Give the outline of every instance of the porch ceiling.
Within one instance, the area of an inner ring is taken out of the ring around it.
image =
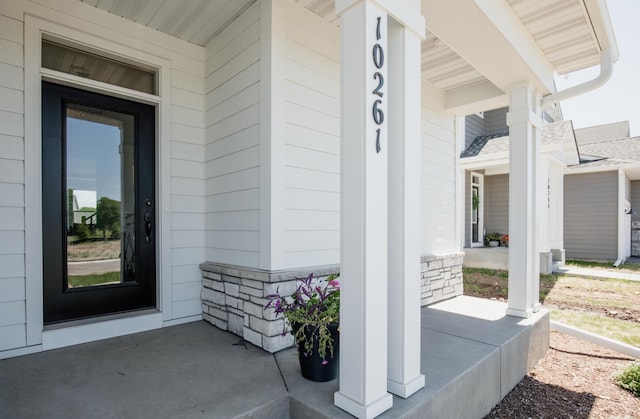
[[[197,45],[204,46],[232,22],[257,0],[78,0],[105,11]]]
[[[537,66],[538,75],[552,70],[561,74],[598,64],[601,49],[616,42],[607,38],[602,22],[609,17],[599,9],[601,4],[598,0],[503,0],[499,2],[488,2],[484,0],[422,0],[423,15],[435,11],[445,16],[437,19],[427,19],[427,33],[422,45],[422,78],[447,94],[447,107],[453,110],[471,112],[490,109],[502,105],[499,101],[505,101],[505,87],[524,77],[525,71]],[[78,0],[103,10],[203,47],[257,0]],[[292,0],[338,27],[340,18],[335,14],[334,0]],[[547,92],[554,90],[550,73],[541,82]],[[529,57],[517,57],[523,46],[532,51]],[[491,34],[486,34],[487,22],[492,22],[498,30]],[[521,65],[506,65],[515,57],[522,61]],[[459,47],[461,42],[473,45],[469,51]],[[517,41],[509,40],[509,35],[514,33],[520,37]],[[495,6],[500,13],[488,16]],[[459,23],[446,21],[448,17]]]

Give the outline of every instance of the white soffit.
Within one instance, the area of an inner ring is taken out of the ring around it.
[[[506,1],[556,70],[561,74],[598,64],[600,57],[600,49],[583,0],[500,0]],[[257,0],[78,0],[89,5],[197,45],[204,46],[224,29]],[[427,29],[426,37],[422,44],[422,69],[423,79],[445,92],[467,87],[489,84],[483,75]],[[338,27],[341,20],[335,13],[335,0],[292,0]]]
[[[600,60],[600,47],[583,0],[507,0],[512,9],[551,63],[558,73],[562,74],[599,64]]]
[[[197,45],[206,46],[209,41],[222,31],[251,5],[257,0],[80,0],[80,1],[113,14]]]

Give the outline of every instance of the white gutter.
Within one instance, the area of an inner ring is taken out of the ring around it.
[[[614,54],[613,49],[610,47],[602,50],[601,55],[600,73],[596,78],[580,84],[552,94],[545,96],[542,101],[542,105],[543,109],[552,105],[557,102],[563,101],[583,94],[596,89],[605,84],[610,78],[613,72],[613,65],[617,59],[617,54]]]

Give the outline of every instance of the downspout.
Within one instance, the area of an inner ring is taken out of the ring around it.
[[[608,47],[601,52],[600,74],[596,78],[580,84],[555,93],[550,94],[544,97],[542,101],[542,109],[546,108],[557,102],[563,101],[599,88],[609,80],[613,72],[613,65],[617,59],[617,54],[614,55],[612,47]]]

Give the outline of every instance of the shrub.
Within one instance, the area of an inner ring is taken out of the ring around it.
[[[640,397],[640,362],[635,362],[622,372],[616,379],[617,384],[624,389],[629,391],[637,397]]]

